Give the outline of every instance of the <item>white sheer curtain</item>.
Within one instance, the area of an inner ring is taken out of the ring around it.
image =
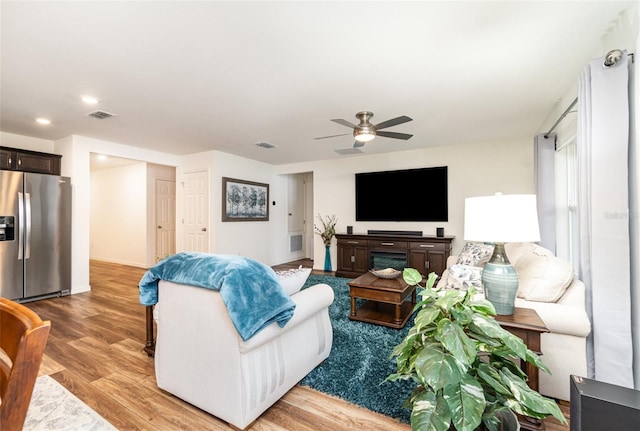
[[[629,153],[630,165],[629,187],[630,191],[630,210],[631,256],[631,316],[633,339],[635,389],[640,390],[640,216],[640,153],[638,149],[638,144],[640,117],[637,107],[640,102],[640,89],[636,86],[640,76],[640,72],[632,61],[629,65],[630,76],[629,94],[633,96],[630,101],[630,116],[631,120],[630,135],[630,149]],[[636,46],[640,47],[640,32]]]
[[[587,287],[587,307],[592,323],[592,331],[588,344],[589,376],[597,380],[628,387],[634,387],[631,290],[629,200],[629,79],[628,58],[625,51],[622,59],[609,68],[603,65],[604,58],[593,59],[586,67],[579,80],[578,99],[578,142],[577,146],[579,185],[578,208],[580,253],[578,274]]]

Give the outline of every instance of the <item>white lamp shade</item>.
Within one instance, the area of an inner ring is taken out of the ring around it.
[[[536,195],[531,194],[505,195],[497,194],[493,196],[474,197],[465,199],[464,239],[468,241],[501,243],[516,242],[535,242],[540,241],[540,236],[537,212]]]

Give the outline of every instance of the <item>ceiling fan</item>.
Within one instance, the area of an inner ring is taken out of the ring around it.
[[[383,129],[411,121],[412,118],[405,116],[400,116],[377,124],[373,124],[368,120],[373,117],[373,113],[369,111],[357,112],[356,116],[361,122],[356,125],[343,119],[332,119],[331,121],[348,127],[353,128],[353,135],[355,139],[354,147],[360,147],[372,140],[377,136],[406,140],[410,139],[413,135],[404,133],[381,131]],[[341,136],[349,135],[349,133],[334,135],[319,137],[314,139],[323,139]]]

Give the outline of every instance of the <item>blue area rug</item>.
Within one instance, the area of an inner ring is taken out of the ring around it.
[[[400,330],[367,323],[349,320],[350,306],[349,288],[346,283],[351,279],[311,274],[304,287],[320,283],[328,284],[333,288],[335,295],[334,303],[328,308],[334,334],[332,351],[328,358],[301,381],[302,385],[336,396],[352,403],[397,419],[409,424],[410,410],[402,407],[405,400],[409,398],[415,384],[411,382],[383,382],[386,377],[396,371],[395,362],[389,358],[394,347],[402,341],[412,324],[412,319]]]

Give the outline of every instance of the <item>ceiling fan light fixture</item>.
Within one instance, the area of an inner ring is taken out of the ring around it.
[[[375,137],[375,131],[371,130],[361,129],[357,129],[357,127],[354,131],[354,137],[356,141],[361,142],[368,142],[374,139]]]
[[[369,120],[373,117],[373,113],[369,111],[360,111],[355,116],[361,121],[356,125],[344,119],[332,119],[331,121],[347,127],[352,128],[355,140],[354,147],[361,147],[366,143],[371,141],[378,135],[388,138],[398,139],[409,140],[413,135],[404,133],[390,132],[381,130],[394,126],[405,123],[413,119],[405,115],[390,119],[377,124],[372,124]],[[348,134],[333,135],[320,137],[313,139],[320,139],[331,138]]]

